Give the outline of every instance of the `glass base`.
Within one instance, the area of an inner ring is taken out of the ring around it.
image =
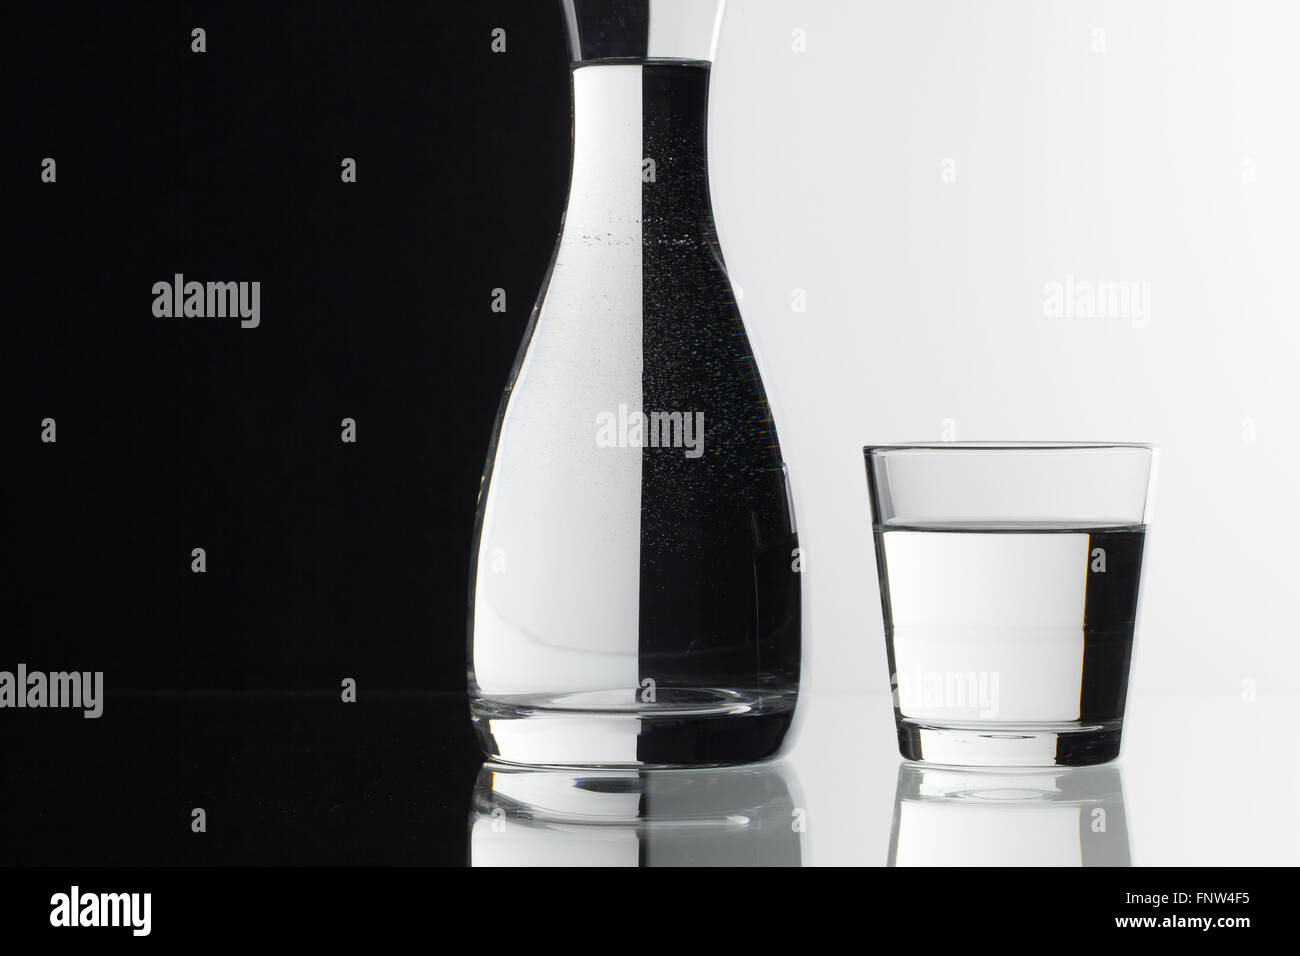
[[[540,767],[658,768],[719,766],[755,762],[772,756],[779,750],[793,717],[795,693],[765,693],[733,690],[659,687],[654,702],[629,701],[627,691],[591,692],[544,697],[533,695],[471,698],[471,718],[487,758],[509,764]]]
[[[1119,757],[1122,720],[1038,724],[969,724],[943,725],[907,718],[897,718],[900,753],[907,760],[958,767],[1027,767],[1084,766],[1105,763]]]

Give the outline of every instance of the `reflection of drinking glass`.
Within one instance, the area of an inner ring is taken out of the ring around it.
[[[801,864],[802,812],[792,794],[792,771],[781,763],[701,770],[536,770],[488,763],[483,766],[473,791],[470,826],[471,866],[577,865],[582,866],[797,866]]]
[[[907,758],[951,765],[1036,766],[1093,764],[1113,759],[1119,752],[1147,516],[1153,448],[1144,445],[1064,443],[942,443],[865,448],[882,604],[901,753]]]
[[[889,857],[890,866],[935,865],[1010,866],[1129,866],[1130,856],[1120,772],[1117,766],[1039,770],[964,770],[903,763],[899,771]]]

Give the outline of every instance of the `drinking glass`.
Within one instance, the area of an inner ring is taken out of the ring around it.
[[[1138,443],[1019,443],[945,443],[866,446],[865,452],[882,607],[900,751],[907,759],[959,766],[1044,766],[1097,764],[1119,755],[1148,512],[1154,447]]]

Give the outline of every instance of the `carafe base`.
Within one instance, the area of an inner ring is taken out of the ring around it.
[[[779,750],[793,717],[796,691],[783,692],[713,688],[681,688],[656,686],[651,701],[645,691],[633,694],[626,690],[592,691],[547,696],[529,695],[478,696],[470,700],[473,723],[486,756],[494,761],[527,766],[552,767],[651,768],[718,766],[753,762],[771,757]]]

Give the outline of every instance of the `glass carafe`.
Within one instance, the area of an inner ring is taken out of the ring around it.
[[[473,722],[489,758],[532,765],[631,767],[739,763],[768,757],[778,749],[793,716],[800,669],[800,558],[787,479],[767,396],[722,258],[713,222],[706,155],[708,83],[722,0],[561,0],[571,54],[573,157],[568,203],[551,268],[543,284],[501,404],[480,491],[471,569],[469,684]]]

